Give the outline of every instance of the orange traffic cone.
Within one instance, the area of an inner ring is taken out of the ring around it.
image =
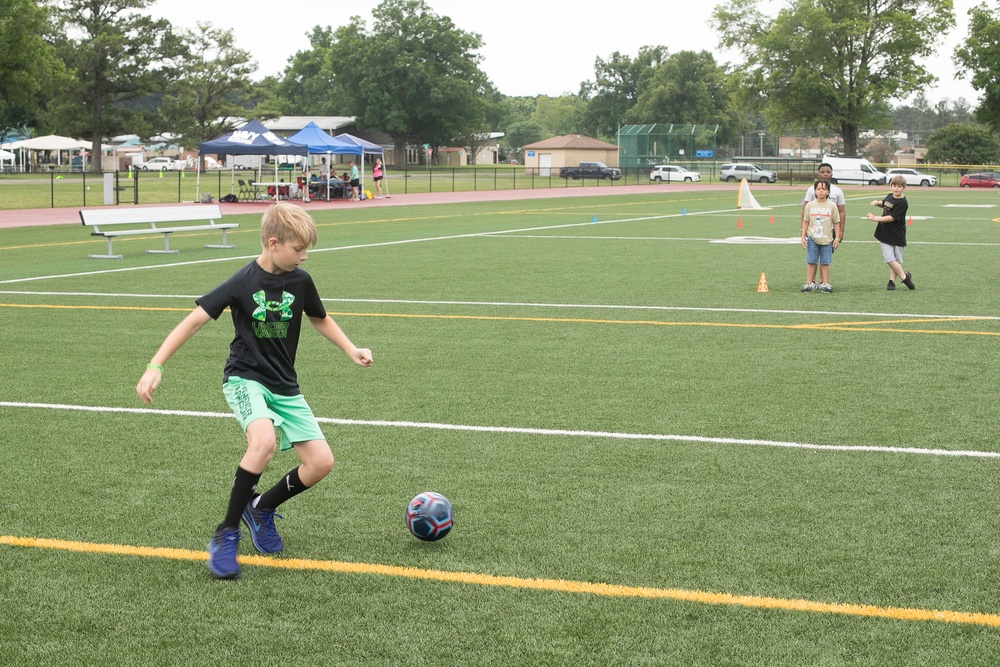
[[[912,226],[913,222],[912,216],[910,216],[907,221],[907,224],[911,226]]]
[[[770,224],[774,224],[775,221],[774,216],[772,213],[770,216],[769,222]]]
[[[743,226],[742,219],[740,218],[738,218],[737,224],[737,228],[741,229]]]
[[[761,292],[766,293],[769,291],[765,274],[763,271],[760,276],[759,283],[758,282],[757,292]]]

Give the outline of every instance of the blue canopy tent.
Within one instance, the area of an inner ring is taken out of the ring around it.
[[[362,164],[361,169],[362,179],[362,191],[364,188],[364,175],[365,171],[364,164],[365,160],[364,155],[383,155],[383,146],[374,143],[354,136],[348,133],[342,133],[335,136],[334,139],[357,146],[362,150]],[[386,190],[388,194],[388,183],[386,180]],[[384,162],[383,164],[383,172],[384,170]]]
[[[362,156],[364,150],[360,146],[339,140],[331,136],[314,122],[310,122],[298,132],[288,138],[291,141],[306,145],[310,154],[345,154]],[[326,198],[330,200],[330,181],[326,180]]]
[[[224,155],[295,155],[304,156],[308,154],[308,148],[305,144],[296,143],[275,134],[256,120],[251,120],[241,127],[210,141],[199,143],[199,155],[209,154]],[[198,183],[197,193],[200,199],[200,160],[199,160]],[[275,181],[277,181],[277,162],[275,168]]]
[[[310,122],[298,132],[288,137],[289,141],[306,145],[310,154],[345,154],[362,155],[362,147],[333,137],[323,130],[314,122]]]

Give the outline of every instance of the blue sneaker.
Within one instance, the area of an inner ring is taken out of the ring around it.
[[[228,530],[216,529],[207,548],[209,556],[207,563],[207,567],[216,577],[224,579],[233,579],[239,577],[240,569],[237,559],[237,554],[240,535],[240,530]]]
[[[280,514],[276,514],[274,509],[269,510],[259,509],[252,506],[253,500],[246,506],[242,515],[242,520],[248,528],[255,548],[262,553],[280,553],[283,549],[283,544],[280,536],[276,530],[273,518],[283,518]]]

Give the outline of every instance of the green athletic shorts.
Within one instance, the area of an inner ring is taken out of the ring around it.
[[[294,443],[316,440],[326,440],[312,411],[302,394],[287,396],[273,393],[258,382],[233,376],[224,381],[223,391],[229,405],[245,432],[249,424],[258,419],[269,419],[280,432],[280,447],[282,451],[290,449]]]

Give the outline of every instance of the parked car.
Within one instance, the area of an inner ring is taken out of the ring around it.
[[[601,162],[581,162],[575,166],[567,166],[560,169],[559,174],[560,178],[576,180],[587,178],[609,180],[619,180],[622,176],[620,169],[609,167]]]
[[[658,182],[700,182],[701,176],[699,172],[691,171],[679,166],[671,165],[659,165],[651,168],[649,175],[650,180]]]
[[[730,182],[740,181],[745,178],[749,182],[768,182],[773,183],[777,181],[777,176],[776,172],[762,169],[753,164],[747,163],[731,163],[722,165],[720,172],[720,179]]]
[[[143,162],[140,168],[143,171],[181,171],[184,167],[184,162],[167,157],[153,157]]]
[[[887,184],[887,176],[876,168],[873,164],[863,157],[855,156],[846,156],[824,155],[822,161],[830,165],[832,169],[832,183],[837,184],[883,185]]]
[[[967,174],[962,176],[959,185],[966,188],[975,187],[983,187],[1000,188],[1000,174],[993,172],[982,172],[984,173]]]
[[[908,186],[915,186],[928,187],[935,186],[937,182],[937,177],[933,175],[923,174],[912,168],[894,168],[886,170],[885,174],[888,182],[893,176],[899,175],[903,176]]]

